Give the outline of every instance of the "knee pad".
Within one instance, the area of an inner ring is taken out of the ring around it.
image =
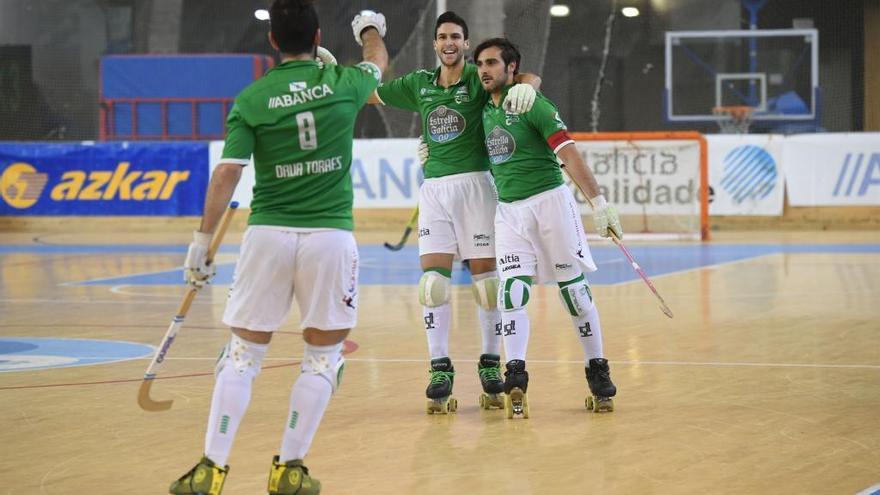
[[[437,307],[446,304],[449,300],[451,283],[450,278],[434,270],[423,272],[419,282],[419,302],[423,305],[429,307]]]
[[[267,345],[250,343],[233,334],[230,340],[222,350],[215,367],[215,377],[218,377],[220,373],[225,367],[230,366],[239,376],[247,376],[253,380],[258,376],[261,370],[262,362],[266,352]]]
[[[499,289],[498,308],[503,311],[511,311],[524,308],[528,302],[530,297],[530,287],[532,282],[531,277],[524,276],[505,279]]]
[[[593,298],[589,286],[582,275],[573,281],[560,286],[560,296],[563,302],[571,316],[586,316],[594,307]]]
[[[302,373],[318,376],[326,380],[331,387],[333,394],[337,390],[341,383],[342,375],[344,370],[345,360],[342,354],[343,344],[341,341],[340,343],[328,346],[315,346],[307,343],[305,346],[304,357],[301,369]]]
[[[485,309],[497,309],[497,304],[498,286],[499,280],[494,272],[484,278],[474,279],[472,289],[477,305]]]

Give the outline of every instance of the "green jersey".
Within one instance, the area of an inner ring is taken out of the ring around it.
[[[424,168],[425,178],[433,178],[462,173],[489,170],[489,162],[483,151],[483,130],[480,124],[481,112],[489,97],[488,93],[482,88],[476,66],[472,64],[465,64],[460,80],[447,89],[436,84],[440,75],[440,67],[434,71],[418,70],[383,84],[377,90],[378,95],[385,104],[420,113],[422,123],[422,135],[429,148],[429,157]]]
[[[510,202],[525,199],[563,184],[563,178],[555,153],[565,145],[572,141],[555,105],[539,92],[530,111],[519,115],[507,113],[490,100],[485,106],[483,112],[483,126],[486,138],[485,143],[498,193],[499,201]],[[502,101],[511,87],[503,89]]]
[[[315,61],[295,59],[281,64],[247,87],[238,95],[226,121],[226,138],[221,162],[247,164],[252,154],[255,165],[255,183],[248,224],[311,228],[353,229],[352,209],[353,197],[352,180],[350,174],[354,125],[357,113],[378,85],[380,74],[377,66],[365,62],[353,67],[330,65],[320,68]]]

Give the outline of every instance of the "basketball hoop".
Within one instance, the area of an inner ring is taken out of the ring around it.
[[[717,121],[722,133],[739,134],[744,134],[748,133],[752,118],[755,108],[750,106],[719,106],[712,109],[713,115],[717,116]]]

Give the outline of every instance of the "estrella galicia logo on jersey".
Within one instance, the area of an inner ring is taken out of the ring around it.
[[[502,163],[510,159],[515,151],[516,145],[514,137],[507,131],[499,126],[496,126],[489,134],[486,138],[486,145],[491,164],[496,165]]]
[[[443,105],[437,108],[428,114],[426,121],[430,138],[437,143],[444,143],[452,140],[461,135],[465,128],[466,122],[465,118],[458,112]]]
[[[746,200],[759,200],[768,196],[776,186],[778,176],[776,163],[770,154],[762,148],[754,145],[744,145],[733,149],[724,157],[724,171],[720,185],[728,193],[735,204],[739,204]]]
[[[0,193],[7,204],[16,209],[26,209],[34,205],[39,199],[48,181],[48,174],[38,172],[32,165],[22,162],[18,162],[10,165],[5,169],[0,177]]]
[[[454,101],[458,104],[466,103],[471,101],[468,89],[466,86],[459,87],[454,96]]]

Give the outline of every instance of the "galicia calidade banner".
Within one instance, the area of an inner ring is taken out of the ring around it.
[[[774,216],[782,215],[784,198],[783,137],[778,135],[755,135],[707,135],[708,149],[710,197],[709,210],[710,215],[741,215]]]
[[[575,140],[576,146],[585,162],[592,170],[599,186],[600,193],[623,215],[662,215],[699,216],[700,160],[699,141],[678,139],[660,140]],[[592,215],[592,211],[568,176],[564,174],[565,181],[571,187],[576,199],[582,206],[582,214]]]
[[[880,205],[880,133],[826,133],[822,134],[805,134],[786,138],[784,146],[784,160],[790,206],[819,206]]]

